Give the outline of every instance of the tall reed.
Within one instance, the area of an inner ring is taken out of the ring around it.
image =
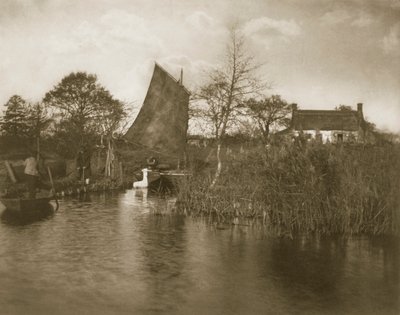
[[[237,152],[225,158],[223,171],[216,187],[210,189],[213,168],[197,173],[182,184],[179,190],[178,201],[178,210],[195,215],[214,215],[217,221],[235,222],[239,219],[255,219],[262,223],[269,229],[279,234],[339,234],[343,235],[360,234],[398,234],[400,230],[399,225],[400,197],[400,150],[398,146],[391,145],[383,146],[339,146],[310,143],[306,145],[287,144],[268,148],[254,146],[241,153]]]

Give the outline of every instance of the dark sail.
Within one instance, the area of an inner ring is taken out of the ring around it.
[[[186,137],[188,126],[188,114],[189,92],[176,80],[162,68],[156,63],[150,85],[142,107],[137,117],[125,136],[126,140],[139,146],[138,149],[148,149],[150,155],[155,153],[161,158],[165,157],[167,158],[182,159],[184,155],[186,143]]]

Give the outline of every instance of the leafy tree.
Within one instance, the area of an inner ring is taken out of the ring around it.
[[[348,105],[340,105],[336,107],[335,106],[335,110],[340,111],[352,111],[352,107]]]
[[[27,123],[28,125],[30,138],[33,138],[36,142],[36,149],[39,156],[40,152],[40,141],[42,134],[49,126],[53,120],[49,116],[48,110],[43,103],[37,102],[38,103],[28,105],[26,116]]]
[[[245,99],[255,95],[266,87],[255,75],[256,66],[253,61],[253,57],[248,54],[246,50],[244,38],[236,28],[231,31],[231,37],[227,49],[223,66],[213,71],[210,75],[210,81],[205,85],[201,87],[197,95],[199,101],[198,113],[210,122],[213,127],[213,132],[217,145],[217,154],[218,166],[211,186],[214,186],[221,172],[222,164],[220,157],[221,147],[221,141],[226,134],[227,130],[241,113],[245,104]]]
[[[97,127],[101,127],[100,132],[108,137],[112,137],[114,132],[118,130],[124,120],[128,116],[127,111],[124,106],[124,104],[117,100],[113,99],[108,102],[103,103],[98,113],[98,122]]]
[[[29,123],[27,118],[27,114],[29,105],[20,95],[15,95],[10,98],[4,106],[6,107],[5,115],[2,117],[1,124],[1,129],[4,135],[13,137],[18,138],[24,138],[28,136],[30,130]]]
[[[278,95],[271,95],[273,96],[262,98],[264,99],[258,100],[252,98],[247,101],[246,107],[250,116],[257,124],[262,135],[262,138],[265,144],[268,143],[270,134],[272,128],[283,126],[287,126],[289,122],[288,115],[291,110],[289,104]]]
[[[63,156],[69,158],[74,158],[79,149],[81,144],[80,144],[79,140],[81,136],[79,132],[73,123],[69,120],[61,120],[57,117],[58,122],[54,123],[53,135],[49,140],[54,150]],[[97,138],[94,134],[90,134],[85,136],[85,143],[96,143]]]
[[[60,122],[59,131],[64,131],[66,135],[71,132],[72,139],[64,139],[71,142],[76,151],[79,146],[92,143],[92,138],[100,133],[105,128],[108,134],[114,129],[118,123],[124,116],[124,108],[122,103],[114,98],[107,90],[98,83],[96,75],[90,74],[83,72],[76,72],[68,75],[61,80],[61,82],[45,95],[43,102],[53,107],[60,116]]]

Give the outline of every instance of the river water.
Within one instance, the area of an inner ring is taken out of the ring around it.
[[[324,239],[284,239],[267,236],[258,229],[245,226],[229,226],[217,227],[201,220],[172,215],[155,215],[159,210],[168,211],[174,201],[131,190],[124,193],[109,195],[93,195],[83,200],[70,199],[61,201],[61,209],[53,215],[33,219],[27,222],[11,218],[3,210],[0,225],[0,314],[400,314],[399,258],[400,254],[399,239],[381,239],[355,238],[350,240]]]

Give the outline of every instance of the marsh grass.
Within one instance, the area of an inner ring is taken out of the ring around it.
[[[255,147],[248,148],[243,152],[226,156],[223,171],[216,187],[210,189],[213,173],[211,169],[196,173],[181,184],[179,191],[177,205],[177,210],[195,216],[211,216],[215,222],[234,224],[256,221],[274,233],[291,235],[298,234],[342,235],[369,234],[379,235],[388,234],[399,234],[400,188],[400,151],[398,146],[391,145],[381,146],[339,146],[310,143],[305,146],[289,144],[269,148]]]

